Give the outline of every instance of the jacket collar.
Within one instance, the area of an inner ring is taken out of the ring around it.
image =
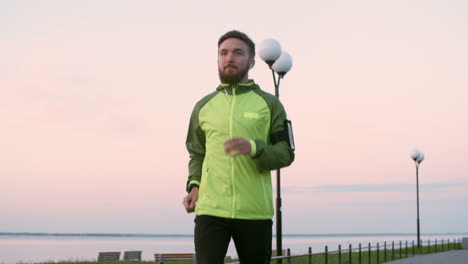
[[[229,94],[232,94],[232,89],[235,88],[235,93],[238,94],[244,93],[255,89],[259,89],[259,86],[255,83],[253,79],[249,79],[247,83],[227,84],[222,83],[215,89],[218,91],[225,91]]]

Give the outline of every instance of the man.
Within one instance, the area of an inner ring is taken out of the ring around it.
[[[231,237],[234,241],[241,264],[256,264],[271,263],[272,219],[274,213],[272,197],[271,170],[288,166],[294,161],[294,153],[290,147],[285,110],[277,98],[263,91],[248,76],[249,70],[255,65],[255,43],[246,35],[238,31],[229,31],[218,40],[218,70],[221,83],[214,92],[201,99],[195,106],[191,116],[186,143],[190,155],[189,174],[187,185],[188,194],[182,202],[187,212],[196,212],[195,225],[195,249],[198,264],[223,264]]]

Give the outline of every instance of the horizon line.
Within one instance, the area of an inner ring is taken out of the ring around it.
[[[90,237],[193,237],[193,234],[160,233],[159,234],[141,233],[99,233],[95,232],[83,233],[71,233],[49,232],[0,232],[0,236],[48,236],[77,237],[81,236]],[[402,232],[388,233],[384,232],[382,233],[377,232],[373,233],[296,233],[282,234],[282,236],[291,237],[325,237],[342,236],[346,237],[357,236],[412,236],[417,234],[415,233]],[[430,233],[421,233],[421,235],[468,235],[468,232],[436,232]],[[276,233],[271,236],[276,237]]]

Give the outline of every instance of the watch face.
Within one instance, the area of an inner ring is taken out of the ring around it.
[[[193,187],[198,187],[198,185],[196,184],[190,184],[187,189],[188,192],[190,192]]]

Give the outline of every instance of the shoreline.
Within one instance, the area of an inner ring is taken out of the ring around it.
[[[0,235],[0,263],[10,264],[15,263],[38,263],[69,260],[90,261],[97,258],[99,252],[114,251],[142,251],[142,261],[154,261],[154,254],[176,252],[189,253],[194,252],[193,235],[179,235],[171,236],[167,234],[155,236],[107,236],[85,236],[81,235],[67,236],[41,235],[24,235],[32,233],[22,233],[22,235],[6,235]],[[299,234],[290,234],[283,237],[283,245],[285,249],[290,248],[293,255],[307,253],[309,246],[316,252],[323,252],[326,245],[331,250],[335,250],[340,245],[346,246],[351,243],[355,248],[361,243],[364,248],[370,242],[373,246],[378,242],[387,241],[389,246],[392,241],[407,241],[411,244],[411,240],[416,238],[415,234],[404,235],[390,234],[379,236],[381,234],[356,234],[344,234],[340,236],[336,234],[317,234],[313,235]],[[463,235],[449,235],[443,234],[437,235],[423,235],[423,240],[431,239],[431,244],[435,239],[444,241],[462,238]],[[236,258],[237,254],[231,240],[227,255]],[[272,238],[272,244],[274,248],[276,239]]]

